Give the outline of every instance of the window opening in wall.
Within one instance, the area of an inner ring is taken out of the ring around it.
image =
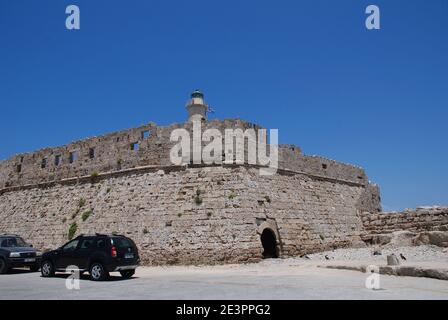
[[[22,155],[20,158],[20,163],[23,163],[24,159],[24,158]]]
[[[59,166],[61,162],[61,155],[56,155],[55,158],[55,162],[54,162],[56,166]]]
[[[137,143],[132,143],[131,146],[131,150],[134,151],[138,151],[139,149],[139,144]]]
[[[20,164],[16,166],[16,169],[17,173],[20,173],[22,169],[22,165]]]
[[[46,168],[47,164],[47,158],[43,158],[41,164],[41,168],[43,168],[41,169]]]
[[[145,139],[149,137],[150,135],[150,131],[148,130],[144,130],[146,131],[142,131],[141,135],[142,139]]]
[[[327,164],[322,164],[322,168],[325,169],[327,169]]]
[[[95,150],[94,148],[90,148],[89,151],[89,158],[91,159],[95,158]]]
[[[77,159],[77,152],[75,151],[71,152],[70,153],[69,158],[69,162],[72,163],[74,163]]]

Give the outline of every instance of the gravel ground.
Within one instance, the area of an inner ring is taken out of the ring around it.
[[[326,261],[325,255],[331,260],[344,261],[376,261],[380,262],[385,260],[386,256],[393,253],[399,257],[401,253],[406,258],[406,262],[410,263],[413,262],[426,262],[447,263],[448,268],[448,251],[445,249],[440,247],[429,245],[422,245],[422,246],[387,248],[376,248],[372,247],[364,248],[358,248],[340,249],[313,254],[309,254],[308,257],[312,260],[322,260]],[[379,255],[373,255],[374,250],[378,250],[383,254]]]

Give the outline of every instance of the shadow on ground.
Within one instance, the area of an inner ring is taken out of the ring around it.
[[[138,279],[138,277],[124,278],[118,275],[110,275],[105,281],[101,281],[103,282],[125,281],[134,279]],[[66,279],[72,274],[66,273],[56,273],[53,277],[53,278]],[[84,273],[80,275],[80,280],[87,281],[92,281],[90,278],[89,274],[84,274]],[[41,278],[43,278],[42,275]]]
[[[40,273],[40,271],[31,271],[28,269],[11,269],[6,273],[1,275],[4,276],[10,276],[20,274],[37,273],[41,274]]]
[[[40,278],[43,278],[40,273],[40,271],[31,271],[28,269],[22,269],[16,268],[8,271],[8,273],[0,275],[3,277],[6,276],[11,276],[23,274],[33,274],[31,273],[39,274]],[[135,279],[138,279],[138,277],[134,276],[130,278],[124,278],[119,275],[110,275],[110,277],[104,281],[107,281],[105,282],[123,281]],[[56,273],[53,278],[67,279],[70,275],[69,273]],[[80,279],[81,280],[91,281],[88,273],[85,273],[81,274]]]

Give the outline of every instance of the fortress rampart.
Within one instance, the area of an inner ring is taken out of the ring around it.
[[[96,232],[125,234],[134,239],[141,251],[144,264],[183,264],[242,262],[256,261],[267,255],[285,257],[340,247],[363,245],[362,238],[366,231],[362,218],[366,211],[374,215],[381,211],[379,188],[369,182],[362,168],[315,156],[303,155],[299,147],[291,145],[279,145],[279,170],[272,176],[260,176],[257,164],[194,164],[171,165],[170,151],[174,143],[170,141],[171,131],[177,128],[193,129],[189,122],[162,127],[153,123],[130,129],[74,142],[61,147],[47,148],[35,152],[20,154],[0,163],[0,233],[14,233],[22,235],[36,246],[46,250],[61,245],[69,238],[69,228],[75,226],[75,234]],[[221,131],[238,128],[260,130],[259,126],[240,120],[205,120],[205,105],[200,94],[196,93],[188,106],[190,119],[202,121],[203,129],[215,128]]]
[[[50,148],[45,148],[35,152],[19,154],[7,160],[0,161],[0,189],[11,187],[36,184],[89,175],[105,172],[119,171],[144,166],[171,166],[170,151],[175,143],[170,141],[171,132],[175,129],[184,128],[191,131],[191,123],[177,124],[165,127],[157,126],[154,122],[150,124],[101,136],[77,141],[60,147]],[[368,181],[364,169],[321,157],[302,155],[299,147],[292,145],[279,145],[279,168],[286,170],[338,180],[367,185]],[[253,128],[257,130],[262,127],[237,119],[230,119],[222,121],[216,120],[203,123],[204,129],[215,128],[223,132],[228,128],[234,129],[239,128],[243,130]],[[247,142],[245,146],[247,153]]]
[[[193,168],[181,167],[139,169],[124,173],[99,176],[95,182],[87,177],[78,181],[66,181],[32,187],[20,188],[1,194],[0,210],[2,217],[0,224],[0,231],[22,234],[38,247],[45,249],[61,245],[67,238],[69,226],[76,222],[79,233],[112,232],[128,235],[136,241],[142,253],[143,261],[148,264],[249,262],[261,259],[263,252],[260,236],[266,227],[276,233],[280,256],[285,257],[356,244],[360,245],[363,227],[358,213],[364,210],[360,202],[366,190],[361,184],[343,183],[282,171],[273,176],[260,176],[254,166],[234,166],[210,167],[206,166]],[[83,221],[82,214],[89,211],[89,218]],[[201,202],[196,201],[198,190]],[[80,207],[81,198],[85,204]]]

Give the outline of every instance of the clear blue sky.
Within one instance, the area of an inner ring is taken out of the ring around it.
[[[212,117],[225,118],[239,117],[269,128],[278,128],[280,142],[300,145],[305,154],[317,154],[364,167],[370,179],[381,185],[384,210],[436,204],[448,204],[448,22],[448,0],[378,1],[347,0],[311,1],[211,0],[166,1],[41,0],[37,1],[0,0],[0,159],[48,146],[57,146],[78,139],[135,126],[152,121],[162,125],[184,121],[186,117],[184,105],[191,90],[201,88],[216,112]],[[367,31],[364,25],[367,4],[377,4],[381,10],[381,31]],[[70,4],[79,5],[81,12],[81,31],[65,30],[65,7]]]

